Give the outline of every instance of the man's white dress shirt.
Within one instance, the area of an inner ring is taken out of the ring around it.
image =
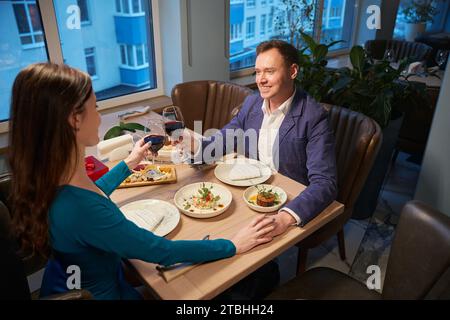
[[[260,161],[268,166],[274,171],[278,172],[279,158],[279,134],[278,136],[279,129],[286,115],[290,109],[296,92],[294,89],[294,93],[274,111],[270,111],[269,101],[264,98],[262,109],[264,116],[258,140],[258,155]],[[295,218],[297,226],[301,223],[299,216],[289,208],[283,207],[279,211],[285,211]]]

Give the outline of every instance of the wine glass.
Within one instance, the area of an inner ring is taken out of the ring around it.
[[[151,142],[150,148],[152,151],[152,164],[156,163],[155,162],[155,156],[154,154],[158,152],[165,144],[166,140],[166,135],[164,121],[162,118],[152,118],[146,121],[146,125],[144,131],[145,132],[144,139],[145,144]]]
[[[439,50],[436,56],[436,63],[438,64],[439,68],[439,69],[443,70],[445,65],[446,65],[449,53],[449,51],[445,50]]]
[[[387,49],[384,54],[384,60],[389,61],[387,62],[391,63],[395,62],[395,53],[393,49]]]
[[[179,107],[175,106],[171,106],[163,109],[162,115],[164,119],[164,124],[166,133],[172,141],[178,141],[177,147],[176,147],[182,160],[184,157],[184,150],[182,146],[182,133],[185,128],[185,124],[183,115]]]

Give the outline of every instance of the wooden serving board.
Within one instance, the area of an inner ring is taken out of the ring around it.
[[[145,186],[163,184],[173,183],[177,182],[177,178],[176,171],[175,167],[171,165],[149,165],[140,171],[144,173],[147,172],[147,171],[157,169],[158,166],[161,172],[167,172],[168,175],[166,179],[154,181],[149,181],[129,182],[123,182],[117,187],[120,188],[134,187]]]

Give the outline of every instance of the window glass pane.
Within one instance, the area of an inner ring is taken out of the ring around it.
[[[78,5],[80,9],[80,18],[81,22],[89,22],[89,14],[87,0],[77,0]]]
[[[136,46],[137,65],[138,66],[142,66],[144,63],[144,57],[143,50],[141,45],[137,45],[139,46]]]
[[[257,45],[263,41],[275,38],[287,38],[283,33],[288,34],[286,25],[280,23],[280,27],[276,29],[277,21],[285,20],[284,16],[288,16],[292,10],[282,3],[287,3],[298,4],[294,1],[278,0],[269,1],[264,2],[245,0],[230,0],[230,70],[233,71],[254,66],[256,57],[255,50]]]
[[[117,12],[121,12],[121,0],[116,0],[116,10]]]
[[[130,45],[127,45],[127,52],[128,62],[128,66],[135,66],[134,50],[134,46]]]
[[[44,40],[44,35],[39,31],[40,36],[35,36],[39,39],[33,40],[32,36],[29,35],[30,29],[19,28],[22,26],[31,25],[31,21],[29,21],[26,15],[26,8],[24,4],[16,3],[13,5],[11,1],[0,1],[0,38],[0,121],[4,121],[9,119],[9,114],[11,91],[13,82],[19,71],[29,64],[48,61]],[[26,48],[22,45],[29,44],[33,44],[34,40],[42,45]],[[38,11],[35,11],[35,18],[40,19]],[[25,30],[28,35],[22,36]]]
[[[24,4],[14,4],[13,6],[15,17],[16,23],[18,27],[19,33],[29,33],[30,31],[30,27],[28,19],[27,20],[26,8]],[[6,2],[2,5],[6,7]]]
[[[134,13],[140,13],[139,0],[132,0],[133,12]]]
[[[121,55],[121,63],[124,65],[128,64],[127,63],[126,54],[125,45],[120,45]]]
[[[28,4],[29,13],[31,21],[31,24],[34,32],[38,31],[42,31],[42,28],[40,18],[36,4],[30,4],[29,6]]]
[[[331,47],[329,51],[350,47],[352,32],[355,2],[355,0],[324,0],[324,6],[322,18],[321,43],[329,43],[333,41],[343,40],[344,41]]]
[[[96,70],[95,57],[95,48],[86,48],[85,51],[85,56],[87,67],[87,71],[90,76],[96,76],[97,74]]]
[[[122,0],[122,13],[126,13],[128,14],[130,13],[129,0]]]
[[[124,17],[116,13],[116,0],[104,0],[100,1],[88,1],[90,23],[80,29],[72,28],[67,25],[67,19],[66,6],[60,1],[54,1],[55,10],[63,57],[67,64],[97,76],[93,82],[93,86],[98,100],[102,100],[156,88],[156,73],[154,69],[149,67],[137,69],[128,68],[136,66],[136,54],[133,46],[137,43],[143,44],[153,51],[149,51],[150,65],[155,67],[154,56],[153,31],[150,24],[153,20],[151,16],[151,2],[146,0],[150,4],[144,6],[143,11],[144,17],[136,16]],[[92,57],[85,55],[84,48],[91,48],[96,47]],[[125,12],[128,5],[128,0],[120,2]],[[144,60],[142,51],[140,61]],[[141,23],[144,18],[146,23]]]
[[[20,36],[21,42],[23,45],[32,44],[33,42],[33,37],[31,36],[22,36],[21,38]]]

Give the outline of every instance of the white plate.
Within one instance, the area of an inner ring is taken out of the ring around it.
[[[171,232],[178,225],[180,218],[180,214],[177,208],[173,205],[165,201],[153,199],[148,199],[146,200],[141,200],[132,202],[125,205],[120,208],[127,219],[133,222],[138,226],[152,232],[158,236],[164,236]],[[152,216],[158,216],[162,214],[164,219],[154,229],[152,224],[147,222],[152,221]]]
[[[221,185],[215,183],[207,182],[198,182],[200,183],[195,183],[185,186],[176,192],[174,199],[175,204],[181,212],[189,216],[196,218],[208,218],[216,216],[222,213],[227,210],[231,203],[232,199],[232,195],[230,191],[225,187]],[[198,194],[198,190],[202,187],[203,183],[208,187],[213,186],[211,191],[215,196],[219,195],[220,197],[219,204],[223,205],[223,207],[219,207],[215,209],[199,209],[192,206],[188,209],[184,209],[186,201],[192,197]]]
[[[217,179],[227,184],[235,186],[240,186],[242,187],[255,185],[263,183],[271,177],[272,173],[271,168],[259,161],[254,159],[240,158],[233,159],[227,160],[226,159],[225,163],[218,165],[215,169],[214,173]],[[234,165],[243,163],[248,164],[255,166],[259,168],[261,172],[261,176],[256,178],[241,180],[231,180],[229,177],[230,172]]]
[[[243,194],[244,202],[252,209],[259,212],[264,212],[264,213],[276,211],[287,201],[287,195],[285,191],[279,187],[267,184],[262,184],[257,187],[265,187],[267,191],[271,189],[279,195],[280,203],[276,205],[269,207],[265,207],[257,205],[255,200],[254,204],[248,201],[250,198],[258,193],[256,186],[252,186],[246,189]]]

